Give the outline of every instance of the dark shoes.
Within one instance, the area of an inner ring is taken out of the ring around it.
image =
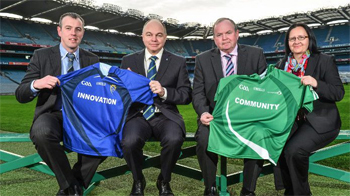
[[[247,194],[240,193],[240,196],[255,196],[255,193],[251,193]]]
[[[143,180],[137,180],[133,182],[132,189],[130,195],[131,196],[142,196],[144,195],[144,191],[146,184],[145,178],[141,179]],[[159,180],[157,180],[156,185],[159,191],[159,196],[174,196],[170,187],[169,183],[164,183],[163,181]]]
[[[145,178],[141,179],[143,180],[134,180],[132,187],[132,189],[130,195],[131,196],[142,196],[144,195],[144,191],[146,184]]]
[[[78,185],[73,185],[69,187],[68,188],[63,190],[61,188],[56,195],[57,196],[82,196],[83,194],[82,188]]]
[[[216,196],[217,194],[217,190],[215,186],[213,186],[209,188],[205,188],[204,192],[204,196]]]
[[[255,193],[253,192],[242,192],[241,190],[240,195],[241,196],[255,196]]]
[[[174,196],[174,195],[170,187],[170,186],[169,182],[164,182],[161,180],[157,180],[156,185],[159,191],[159,196]]]

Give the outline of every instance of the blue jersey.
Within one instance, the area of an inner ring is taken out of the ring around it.
[[[121,69],[101,63],[97,63],[90,66],[58,77],[61,83],[60,86],[62,93],[62,103],[63,125],[64,130],[63,135],[64,146],[72,151],[83,154],[97,156],[112,156],[123,157],[121,146],[123,128],[129,108],[133,102],[137,102],[149,105],[153,104],[153,94],[149,87],[150,80],[145,77],[130,71]]]

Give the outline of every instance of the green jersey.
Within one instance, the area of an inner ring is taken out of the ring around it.
[[[298,111],[302,107],[306,108],[310,113],[313,109],[313,101],[319,98],[311,87],[302,85],[299,77],[276,68],[272,65],[268,67],[265,77],[261,78],[258,74],[248,75],[234,75],[221,79],[215,96],[216,105],[213,114],[214,119],[210,123],[210,133],[209,137],[208,150],[217,154],[232,158],[265,159],[276,165],[282,150],[288,137]]]

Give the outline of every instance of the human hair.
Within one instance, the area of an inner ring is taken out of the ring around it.
[[[59,23],[59,27],[63,28],[62,27],[62,20],[67,16],[71,17],[72,18],[81,20],[83,28],[85,24],[85,23],[83,18],[78,14],[73,12],[68,12],[66,13],[65,13],[60,16]]]
[[[156,21],[160,23],[163,27],[165,35],[167,35],[167,32],[165,24],[160,20],[158,19],[151,19],[149,20],[145,23],[143,27],[142,34],[144,33],[144,30],[147,24],[153,21]]]
[[[289,37],[291,30],[292,30],[297,27],[303,27],[306,32],[309,40],[309,44],[308,49],[312,55],[312,53],[320,53],[318,49],[317,48],[317,43],[316,38],[314,34],[310,28],[306,24],[302,23],[295,23],[291,25],[286,33],[284,42],[285,46],[285,57],[286,59],[291,52],[291,51],[289,47]]]
[[[238,29],[237,26],[233,20],[229,18],[222,17],[222,18],[217,19],[215,23],[214,22],[212,29],[213,27],[213,34],[214,32],[215,26],[223,21],[227,20],[228,21],[234,26],[234,29],[236,33]],[[215,37],[215,34],[214,35]]]

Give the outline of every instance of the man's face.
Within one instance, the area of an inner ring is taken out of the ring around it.
[[[62,19],[62,27],[58,26],[57,28],[58,34],[61,38],[61,43],[64,48],[69,52],[73,52],[77,50],[78,47],[82,40],[84,34],[84,30],[82,22],[80,19],[75,19],[69,16],[67,16]]]
[[[217,24],[214,28],[214,41],[217,47],[222,51],[226,53],[228,53],[232,52],[235,47],[236,46],[239,35],[238,29],[237,31],[235,31],[234,26],[230,21],[226,20],[224,20]]]
[[[156,55],[163,47],[166,41],[167,36],[163,27],[158,21],[150,21],[144,28],[143,30],[142,37],[143,42],[148,51],[153,55]]]

